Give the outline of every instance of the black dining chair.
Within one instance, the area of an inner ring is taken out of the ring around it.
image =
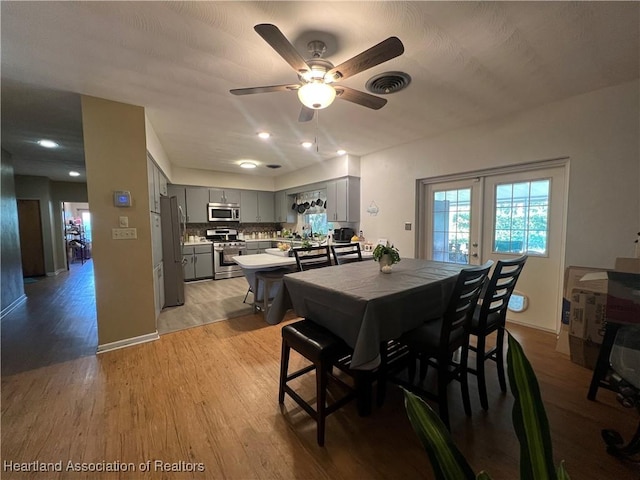
[[[427,321],[419,327],[407,332],[400,337],[399,342],[409,347],[409,355],[408,382],[397,382],[419,395],[438,402],[439,415],[446,427],[450,429],[448,409],[447,386],[453,380],[460,380],[465,413],[469,417],[471,413],[467,375],[468,348],[469,342],[469,328],[475,307],[493,262],[490,261],[481,266],[463,269],[458,276],[455,286],[445,311],[442,317]],[[437,395],[421,387],[426,376],[428,366],[434,366],[437,371]],[[419,384],[414,383],[416,361],[419,361]],[[461,349],[461,357],[459,362],[454,362],[454,354]]]
[[[360,245],[359,243],[350,243],[348,244],[343,244],[331,245],[331,251],[336,265],[341,265],[347,263],[362,261],[363,260]]]
[[[317,246],[313,247],[299,247],[293,249],[298,269],[298,271],[302,271],[329,266],[332,266],[329,247],[327,246]]]
[[[355,389],[333,374],[333,366],[339,363],[343,365],[349,363],[352,350],[345,342],[326,329],[308,319],[304,319],[290,324],[282,328],[282,342],[281,363],[279,387],[279,403],[284,404],[285,392],[317,422],[317,442],[320,446],[324,446],[326,417],[356,397]],[[289,382],[315,369],[316,385],[316,405],[315,409],[306,401],[290,386]],[[311,364],[291,373],[288,372],[290,354],[291,348],[308,360]],[[340,386],[345,393],[338,399],[327,405],[327,395],[329,380]]]
[[[469,331],[472,336],[476,337],[476,345],[470,344],[470,350],[476,353],[476,364],[475,368],[468,367],[468,372],[476,375],[481,405],[484,410],[488,410],[488,402],[484,364],[487,359],[496,362],[499,382],[501,391],[506,393],[506,386],[504,366],[504,333],[508,304],[527,259],[527,255],[522,256],[511,260],[499,260],[481,296],[481,303],[474,312]],[[497,331],[495,347],[488,350],[486,348],[487,337]]]

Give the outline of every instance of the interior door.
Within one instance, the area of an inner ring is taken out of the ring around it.
[[[29,200],[17,199],[20,241],[23,277],[42,276],[46,274],[44,258],[44,251],[42,227],[40,212],[40,200]]]
[[[425,223],[426,251],[426,258],[434,260],[454,263],[480,265],[481,217],[484,211],[481,207],[482,179],[469,179],[453,182],[430,184],[427,188],[427,219]]]
[[[485,177],[484,223],[481,256],[483,261],[490,260],[511,259],[526,252],[529,257],[516,286],[516,291],[525,297],[527,308],[521,312],[508,311],[508,320],[554,331],[560,318],[561,290],[563,278],[563,241],[565,234],[565,167],[552,168]]]

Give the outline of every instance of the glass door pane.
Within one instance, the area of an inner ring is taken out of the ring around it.
[[[451,263],[466,264],[477,264],[479,259],[478,254],[479,228],[478,222],[482,211],[476,206],[479,193],[478,182],[474,181],[460,182],[430,185],[428,189],[429,194],[427,199],[429,216],[427,229],[429,241],[427,256],[429,259]]]

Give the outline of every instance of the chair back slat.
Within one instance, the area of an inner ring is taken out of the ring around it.
[[[293,249],[298,269],[298,271],[303,271],[311,269],[324,267],[332,265],[331,260],[330,251],[328,246],[318,246],[314,247],[301,247]]]
[[[490,269],[493,263],[489,261],[481,266],[464,269],[459,274],[453,291],[443,317],[442,328],[440,338],[441,349],[446,350],[453,351],[465,343],[465,339],[468,334],[464,333],[468,330],[478,299],[485,283]]]
[[[348,244],[331,245],[331,251],[336,265],[341,265],[347,263],[353,262],[362,261],[362,255],[360,245],[359,243],[352,243]]]
[[[482,305],[481,303],[478,319],[478,327],[481,331],[485,328],[489,315],[500,314],[502,324],[505,320],[509,301],[521,273],[528,257],[527,254],[512,260],[500,260],[498,261],[482,295]]]

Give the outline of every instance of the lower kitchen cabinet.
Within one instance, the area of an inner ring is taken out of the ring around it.
[[[163,264],[159,263],[154,269],[154,293],[155,313],[155,317],[157,321],[165,302],[164,279]]]
[[[183,259],[184,277],[185,281],[200,279],[214,278],[213,265],[213,253],[211,245],[196,245],[194,246],[183,246]]]

